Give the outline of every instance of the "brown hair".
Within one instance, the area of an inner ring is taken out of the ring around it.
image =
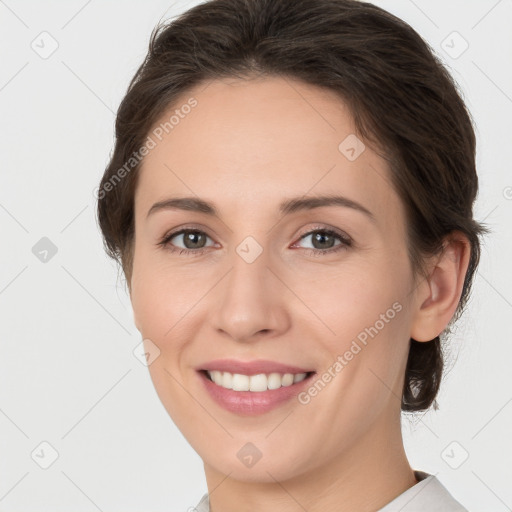
[[[479,236],[489,231],[473,219],[472,208],[479,187],[475,166],[475,136],[471,119],[454,81],[427,44],[409,25],[377,6],[353,0],[211,0],[193,7],[170,22],[157,25],[151,35],[148,54],[134,76],[118,109],[115,127],[115,148],[101,181],[98,194],[98,219],[107,253],[119,262],[129,283],[131,278],[134,234],[134,194],[140,162],[130,160],[139,151],[154,124],[184,92],[202,81],[225,77],[284,76],[335,91],[350,108],[359,136],[377,146],[388,161],[392,172],[392,183],[405,205],[408,222],[408,249],[415,276],[424,275],[426,258],[442,251],[444,237],[457,229],[471,242],[471,253],[462,293],[453,321],[459,318],[466,303],[480,256]],[[417,342],[411,338],[402,398],[402,411],[416,411],[429,408],[437,396],[443,369],[443,351],[439,336],[429,342]]]

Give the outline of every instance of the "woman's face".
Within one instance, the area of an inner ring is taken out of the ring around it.
[[[135,320],[148,348],[151,378],[166,410],[208,468],[241,480],[269,482],[286,479],[319,468],[333,459],[374,450],[399,424],[400,399],[416,300],[412,272],[406,249],[406,220],[401,202],[391,185],[386,162],[355,138],[353,121],[346,107],[334,93],[281,77],[249,80],[218,80],[189,91],[161,120],[167,127],[155,125],[138,181],[135,199],[135,240],[131,295]],[[231,370],[239,376],[213,374],[225,385],[277,387],[266,391],[230,391],[208,380],[202,369]],[[249,378],[255,374],[307,373],[307,379],[291,384],[278,376]],[[278,365],[247,368],[214,362],[222,358],[244,363],[265,360]],[[305,200],[326,196],[346,198],[314,207]],[[161,206],[171,198],[191,198],[185,203]],[[207,201],[214,213],[196,202]],[[168,237],[184,228],[190,231]]]

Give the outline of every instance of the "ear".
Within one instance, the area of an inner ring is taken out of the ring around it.
[[[142,334],[139,318],[138,319],[136,308],[134,307],[133,294],[133,287],[132,282],[131,280],[127,282],[128,284],[128,288],[131,306],[134,324],[137,330]]]
[[[136,309],[133,306],[133,301],[131,301],[132,307],[132,311],[134,324],[136,328],[142,336],[142,332],[140,322],[137,313]]]
[[[471,246],[467,237],[459,231],[455,231],[449,234],[445,239],[441,255],[437,256],[430,268],[428,277],[416,290],[415,310],[412,321],[410,337],[417,341],[423,342],[430,341],[438,336],[446,327],[456,311],[461,295],[470,257]]]
[[[133,315],[134,321],[134,323],[137,330],[142,334],[141,328],[139,322],[135,313],[135,311]]]

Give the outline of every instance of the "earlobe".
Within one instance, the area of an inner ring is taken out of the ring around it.
[[[137,318],[137,316],[135,313],[133,314],[134,324],[139,333],[142,335],[142,332],[140,324]]]
[[[137,320],[135,313],[133,316],[134,320],[134,324],[136,328],[139,332],[140,334],[141,332],[141,331],[139,323]]]
[[[137,330],[142,334],[140,323],[135,309],[132,295],[131,290],[130,291],[130,302],[132,310],[132,315],[134,324]]]
[[[133,300],[131,300],[131,304],[133,320],[135,326],[138,331],[142,334],[141,328],[137,313],[135,309],[133,304]]]
[[[137,316],[136,311],[134,307],[133,292],[133,274],[129,275],[127,275],[126,279],[128,291],[129,293],[130,303],[132,310],[132,315],[135,327],[141,334],[141,330],[140,323]]]
[[[428,279],[418,288],[416,309],[411,327],[411,338],[417,341],[430,341],[437,337],[446,327],[456,311],[461,296],[470,256],[470,243],[466,236],[459,232],[453,232],[445,240],[443,251],[436,259],[430,270]]]

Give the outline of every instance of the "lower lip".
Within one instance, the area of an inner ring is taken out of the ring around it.
[[[199,371],[200,378],[203,382],[206,389],[215,402],[225,409],[231,412],[243,415],[258,415],[270,411],[287,402],[298,395],[302,389],[308,385],[310,380],[314,373],[309,374],[305,379],[289,386],[283,386],[277,389],[258,392],[229,390],[212,382],[203,371]]]

